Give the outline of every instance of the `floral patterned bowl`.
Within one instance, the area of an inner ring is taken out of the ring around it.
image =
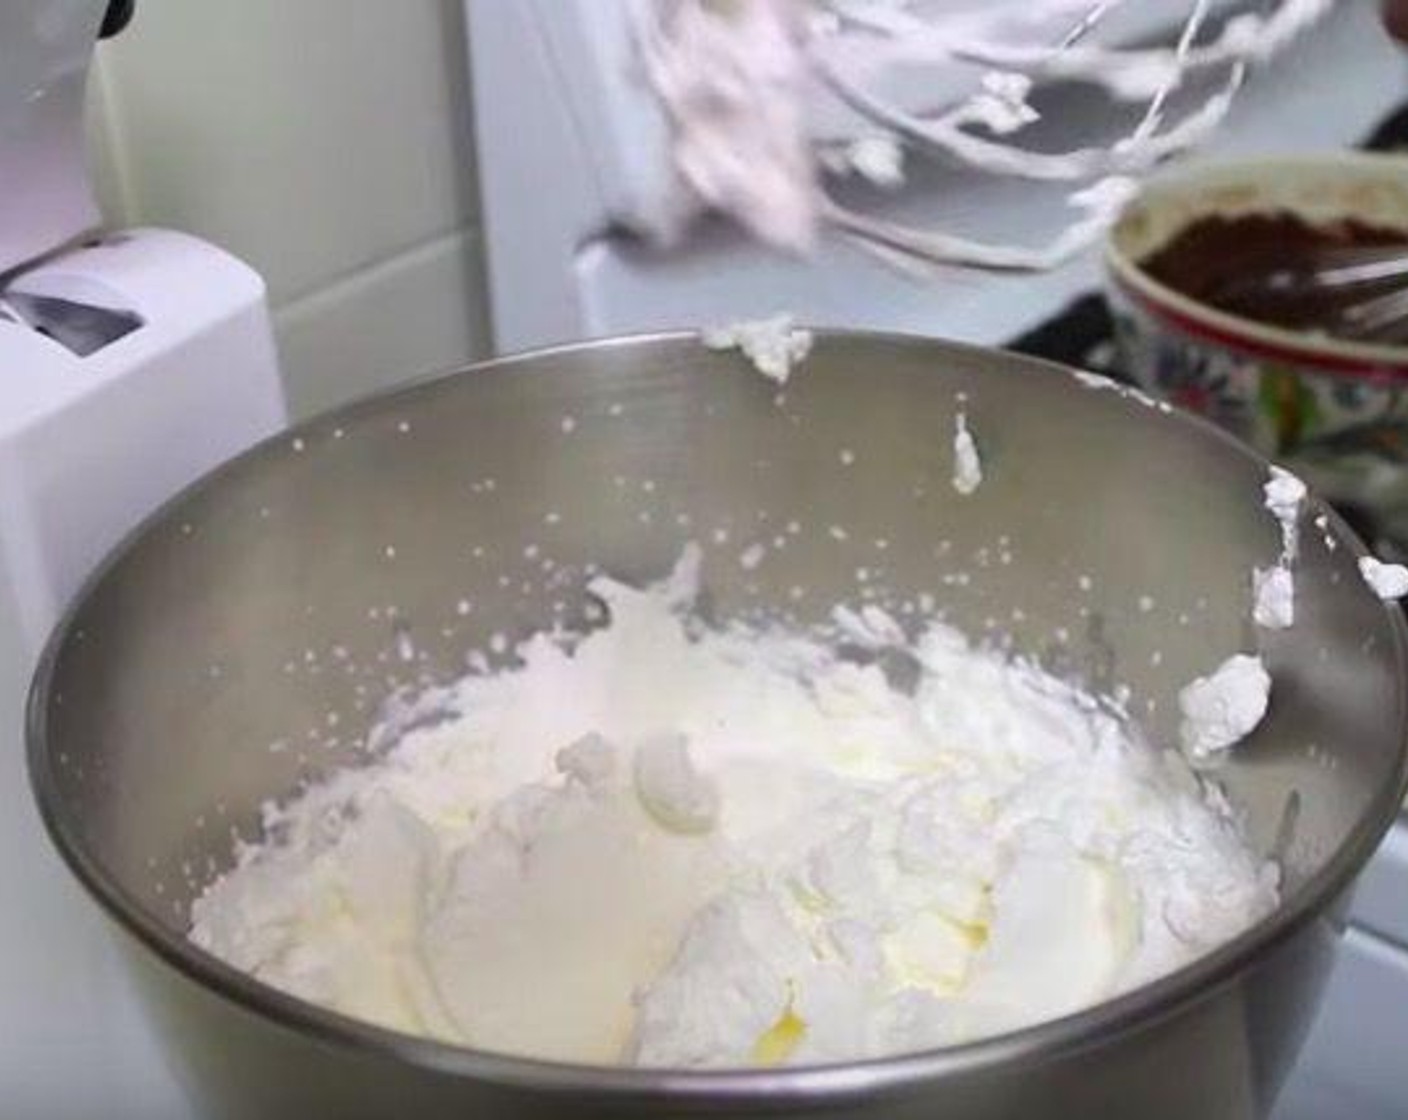
[[[1186,409],[1206,415],[1269,456],[1292,463],[1323,494],[1360,513],[1372,535],[1408,544],[1408,347],[1353,343],[1271,326],[1213,309],[1154,280],[1139,265],[1183,228],[1203,216],[1286,210],[1315,222],[1353,216],[1376,225],[1408,230],[1408,157],[1381,154],[1339,153],[1326,155],[1193,163],[1147,182],[1113,228],[1106,243],[1107,292],[1125,369],[1147,390]]]

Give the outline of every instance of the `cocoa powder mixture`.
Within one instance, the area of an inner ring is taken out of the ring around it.
[[[1317,270],[1379,257],[1374,251],[1400,249],[1408,259],[1408,232],[1349,218],[1316,225],[1286,210],[1230,216],[1213,215],[1196,220],[1140,263],[1144,271],[1159,282],[1201,303],[1235,315],[1286,328],[1336,334],[1340,312],[1351,303],[1362,302],[1390,290],[1408,288],[1408,277],[1397,275],[1354,285],[1314,283],[1310,275]]]

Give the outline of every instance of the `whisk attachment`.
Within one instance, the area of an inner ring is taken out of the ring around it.
[[[1101,35],[1127,0],[991,0],[985,4],[906,0],[631,0],[642,70],[672,128],[674,161],[682,186],[702,207],[727,214],[760,239],[785,250],[807,252],[827,227],[880,252],[916,263],[1030,271],[1054,268],[1094,241],[1115,217],[1141,173],[1206,138],[1225,117],[1251,66],[1270,58],[1317,20],[1334,0],[1278,0],[1227,15],[1214,0],[1188,0],[1175,41],[1155,46],[1111,45]],[[1060,185],[1070,212],[1064,227],[1045,245],[1006,244],[877,217],[838,202],[825,174],[840,167],[892,189],[901,184],[905,159],[935,158],[985,174]],[[1029,144],[1029,130],[1043,118],[1031,96],[1042,84],[1079,81],[1100,91],[1114,120],[1134,109],[1134,124],[1123,132],[1052,152]],[[815,108],[829,101],[849,112],[858,136],[846,141],[814,134]],[[913,90],[915,71],[933,75],[935,89],[963,87],[937,104],[914,108],[895,89]],[[1197,82],[1193,106],[1172,110],[1174,99]]]

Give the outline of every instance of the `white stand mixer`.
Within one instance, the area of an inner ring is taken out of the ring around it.
[[[23,761],[22,710],[30,670],[51,626],[89,570],[123,534],[186,483],[284,425],[285,412],[263,282],[250,268],[212,245],[170,230],[102,230],[85,167],[84,88],[108,0],[6,0],[0,7],[0,880],[6,891],[0,917],[0,1095],[7,1116],[174,1116],[186,1114],[125,994],[111,935],[56,865],[31,805]]]

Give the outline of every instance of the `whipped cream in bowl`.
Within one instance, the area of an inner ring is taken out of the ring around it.
[[[1135,1063],[1147,1028],[1232,1093],[1261,1093],[1285,1054],[1283,1032],[1249,1039],[1235,993],[1259,991],[1265,965],[1291,1018],[1312,1007],[1325,945],[1309,931],[1367,854],[1402,779],[1401,616],[1364,582],[1357,543],[1311,496],[1218,434],[1139,397],[1024,360],[930,342],[816,331],[781,392],[774,378],[691,334],[573,348],[492,364],[317,420],[226,468],[127,548],[81,601],[42,674],[41,802],[80,877],[139,938],[174,964],[193,1005],[219,991],[272,1056],[270,1081],[220,1091],[282,1103],[316,1070],[324,1113],[357,1116],[401,1107],[392,1085],[420,1087],[466,1108],[512,1103],[570,1117],[578,1100],[613,1116],[639,1097],[656,1107],[820,1107],[859,1116],[887,1091],[954,1100],[1001,1082],[1004,1107],[1188,1106],[1182,1087],[1090,1072]],[[1285,570],[1294,609],[1258,620],[1258,571]],[[1219,1059],[1251,1045],[1257,1062]]]
[[[193,904],[194,942],[270,983],[348,1014],[478,1048],[571,1061],[673,1067],[739,1067],[870,1058],[966,1042],[1078,1011],[1182,965],[1267,915],[1277,902],[1278,869],[1254,853],[1225,801],[1118,712],[1030,664],[979,648],[942,622],[926,622],[913,640],[878,606],[867,611],[889,654],[913,659],[918,675],[900,689],[874,660],[842,658],[824,635],[772,622],[707,628],[689,613],[707,572],[690,544],[666,581],[640,590],[600,576],[590,584],[609,620],[586,636],[529,636],[512,668],[464,678],[444,698],[445,718],[408,735],[369,767],[339,773],[271,812],[276,839],[253,846]],[[537,984],[552,992],[551,1014],[521,994]]]

